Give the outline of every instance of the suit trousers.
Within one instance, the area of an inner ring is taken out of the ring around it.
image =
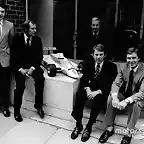
[[[86,90],[85,92],[84,88],[80,88],[77,93],[76,95],[76,99],[75,104],[73,110],[71,114],[76,121],[81,121],[83,116],[83,112],[85,100],[87,100]],[[97,97],[96,95],[92,101],[92,104],[91,109],[89,121],[88,123],[91,124],[95,123],[97,117],[102,108],[103,108],[104,102],[106,102],[106,98],[105,95],[101,94],[98,94]]]
[[[138,101],[138,102],[130,104],[129,103],[127,107],[126,108],[126,109],[128,113],[127,128],[130,129],[134,129],[136,124],[141,112],[142,107],[141,106],[140,101]],[[112,99],[111,95],[109,95],[107,104],[107,108],[104,120],[104,124],[107,126],[113,126],[114,124],[115,119],[116,115],[116,114],[118,110],[112,106]],[[123,96],[120,92],[118,95],[119,100],[121,101],[125,99],[124,94]]]
[[[1,104],[3,109],[8,109],[10,102],[10,75],[11,77],[10,67],[2,67],[0,64],[0,104]]]
[[[43,93],[44,83],[43,70],[40,68],[38,68],[34,70],[32,75],[32,79],[33,78],[35,82],[34,87],[35,85],[35,103],[34,107],[38,109],[42,107],[43,105]],[[25,83],[26,77],[18,71],[16,71],[15,74],[16,85],[16,89],[14,91],[14,113],[20,114],[20,110],[22,103],[22,98],[24,91],[25,87]]]

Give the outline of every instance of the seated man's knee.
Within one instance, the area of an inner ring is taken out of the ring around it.
[[[133,109],[140,109],[138,108],[142,109],[143,107],[143,106],[140,101],[138,101],[133,104]]]

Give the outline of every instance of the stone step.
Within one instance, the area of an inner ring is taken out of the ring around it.
[[[58,125],[56,122],[55,125],[57,125],[59,127],[72,131],[75,126],[75,121],[71,116],[71,112],[46,105],[44,105],[44,110],[48,119],[41,120],[41,119],[35,117],[33,118],[32,119],[44,122],[44,123],[48,123],[53,125],[53,122],[55,121],[50,122],[47,120],[52,117],[55,119],[57,119],[56,121],[58,121]],[[116,117],[115,126],[115,135],[110,138],[108,142],[110,143],[114,143],[115,144],[120,143],[121,139],[124,134],[126,126],[127,116],[125,115],[119,115]],[[104,114],[101,113],[98,117],[95,124],[94,123],[93,128],[91,136],[97,138],[97,140],[103,131],[104,129],[104,126],[102,122],[103,120]],[[22,106],[24,112],[25,111],[29,111],[34,112],[36,111],[33,106],[35,104],[31,101],[25,101]],[[84,109],[84,113],[83,124],[85,128],[86,123],[87,125],[89,114],[89,109]],[[134,141],[142,141],[143,138],[144,140],[144,131],[143,134],[137,132],[134,136],[133,142]],[[141,128],[142,129],[144,127],[143,124],[144,119],[140,118],[136,126],[137,128]],[[13,113],[13,111],[11,108],[11,112]],[[24,117],[29,117],[29,115],[28,115]],[[62,123],[65,122],[64,124]],[[138,144],[140,144],[139,142]],[[139,140],[140,139],[142,140]]]
[[[72,118],[71,113],[72,112],[64,110],[53,107],[46,105],[44,107],[45,114],[48,116],[56,118],[60,120],[63,120],[71,122],[75,124],[75,122],[76,121]],[[115,133],[119,135],[124,135],[126,131],[126,127],[127,117],[126,115],[117,115],[115,123]],[[142,118],[140,118],[137,123],[136,128],[141,130],[141,134],[138,130],[137,133],[136,132],[135,136],[141,138],[139,139],[143,139],[144,137],[144,123],[143,125],[144,119]],[[100,113],[97,119],[96,118],[96,122],[93,126],[94,129],[98,129],[102,131],[103,131],[105,127],[104,128],[103,122],[104,114]],[[23,105],[22,108],[30,111],[36,112],[36,111],[33,106],[34,104],[34,103],[30,101],[26,101]],[[84,109],[84,113],[83,124],[85,126],[87,124],[89,116],[89,111],[88,109]],[[75,125],[72,127],[74,128]],[[13,114],[13,111],[12,112]]]

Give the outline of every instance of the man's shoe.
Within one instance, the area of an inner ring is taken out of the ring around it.
[[[90,130],[86,128],[85,129],[83,132],[81,139],[82,142],[85,142],[90,138],[91,130]]]
[[[14,117],[16,121],[21,122],[23,121],[23,119],[20,114],[16,115],[18,114],[14,114]]]
[[[100,143],[104,143],[107,142],[108,138],[114,134],[114,133],[113,129],[112,131],[105,130],[101,136],[100,135],[99,141]]]
[[[123,140],[122,138],[121,144],[130,144],[132,137],[133,136],[124,135]]]
[[[6,117],[10,117],[10,112],[7,108],[6,110],[3,110],[3,115]]]
[[[79,126],[76,126],[71,134],[71,139],[73,139],[73,140],[77,138],[80,133],[83,129],[83,128],[82,124],[81,126],[77,127]]]
[[[38,111],[37,112],[40,117],[40,118],[44,118],[45,115],[43,109],[41,108],[36,110]]]

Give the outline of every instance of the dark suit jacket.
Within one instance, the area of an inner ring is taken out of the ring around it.
[[[41,37],[35,36],[32,37],[31,46],[27,48],[25,42],[24,38],[24,34],[23,33],[21,34],[17,34],[13,39],[11,51],[11,63],[12,67],[16,70],[19,70],[21,68],[25,68],[29,69],[32,66],[36,68],[39,68],[41,64],[41,62],[43,58],[43,49],[42,42],[40,38]]]
[[[84,45],[84,56],[87,57],[87,54],[91,54],[93,49],[93,46],[98,45],[96,44],[101,44],[105,45],[105,36],[103,31],[99,31],[98,35],[96,36],[93,35],[91,31],[91,33],[87,33],[87,34],[84,39],[83,43]]]
[[[105,60],[102,66],[99,77],[100,78],[96,79],[94,78],[95,68],[95,62],[92,56],[90,56],[88,60],[85,64],[84,66],[83,77],[81,79],[81,84],[82,82],[81,86],[84,87],[85,87],[89,86],[93,91],[98,90],[100,89],[104,95],[109,95],[111,88],[111,86],[117,74],[117,68],[116,64],[112,63],[111,61]]]
[[[144,104],[144,64],[140,62],[139,65],[138,69],[137,70],[134,74],[133,87],[132,85],[133,95],[131,97],[135,102],[137,101],[141,101],[141,106],[143,106]],[[129,79],[129,75],[130,69],[127,63],[126,63],[119,65],[119,71],[117,76],[115,80],[112,85],[112,88],[111,93],[116,93],[120,92],[121,93],[125,96],[125,93],[127,89]]]

